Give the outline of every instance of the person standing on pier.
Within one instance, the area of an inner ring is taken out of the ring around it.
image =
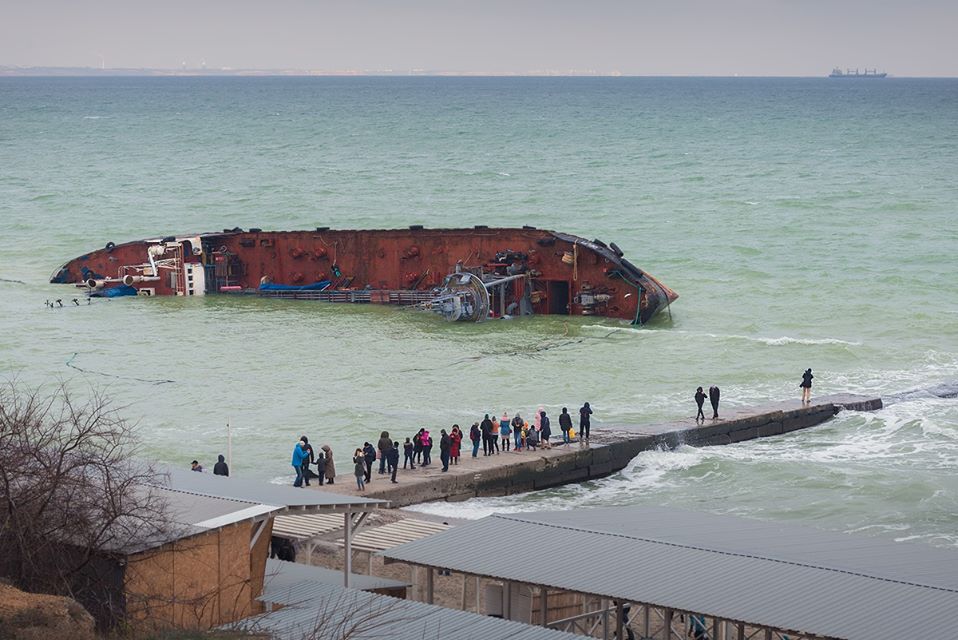
[[[431,452],[433,445],[432,439],[428,431],[424,430],[422,435],[423,451],[423,461],[422,466],[429,466],[431,463]]]
[[[387,452],[386,455],[388,467],[391,475],[391,483],[397,483],[396,477],[398,468],[399,456],[399,442],[395,441]]]
[[[295,487],[301,487],[303,483],[303,464],[304,460],[308,460],[308,455],[303,445],[302,441],[297,441],[293,450],[291,463],[294,468],[296,475],[293,485]]]
[[[386,452],[392,448],[392,441],[387,431],[382,431],[381,436],[377,443],[377,448],[379,452],[380,464],[379,474],[381,475],[386,472]]]
[[[540,422],[540,438],[543,448],[550,448],[549,438],[551,437],[551,422],[544,410],[540,412],[541,419]]]
[[[458,424],[454,424],[450,433],[451,446],[450,451],[450,457],[453,464],[458,465],[461,451],[461,443],[463,435]]]
[[[404,471],[407,467],[408,462],[410,469],[415,469],[414,458],[414,446],[411,441],[412,440],[407,436],[404,446]]]
[[[560,428],[562,432],[563,444],[568,445],[571,441],[569,433],[573,426],[572,419],[568,412],[567,408],[563,406],[559,419]]]
[[[413,438],[414,452],[414,458],[415,462],[421,464],[422,462],[423,445],[422,440],[422,435],[426,429],[421,428]]]
[[[472,456],[474,458],[476,458],[478,454],[478,451],[482,437],[481,431],[478,423],[474,423],[470,430],[470,439],[473,445]]]
[[[510,450],[511,438],[510,419],[505,411],[500,421],[500,426],[501,446],[502,450],[507,452]]]
[[[441,429],[440,446],[440,457],[442,464],[442,472],[447,472],[449,467],[451,446],[451,440],[445,429]]]
[[[720,389],[716,386],[712,385],[714,386],[710,386],[708,394],[711,405],[713,409],[713,414],[712,419],[719,419],[718,410],[720,399]]]
[[[490,450],[498,454],[500,453],[499,441],[500,427],[499,421],[495,415],[492,415],[491,420],[492,426],[490,434]]]
[[[214,464],[213,473],[214,475],[229,476],[229,469],[224,457],[221,453],[218,457],[218,462]]]
[[[328,444],[321,447],[324,454],[325,466],[325,474],[328,485],[333,485],[336,473],[335,472],[335,466],[333,457],[333,453],[330,446]]]
[[[316,461],[317,469],[316,473],[318,477],[319,485],[323,487],[326,473],[326,458],[324,449],[321,448],[319,452],[316,453]]]
[[[365,489],[365,479],[368,475],[365,453],[363,449],[356,449],[353,457],[354,467],[354,472],[356,479],[358,490],[363,492]]]
[[[517,413],[512,420],[512,426],[515,442],[515,450],[519,452],[522,448],[522,444],[524,422],[519,413]]]
[[[303,443],[303,447],[307,455],[303,462],[303,478],[305,486],[310,486],[310,465],[315,463],[315,455],[312,446],[309,444],[307,435],[303,435],[299,440]]]
[[[580,419],[579,426],[580,438],[580,442],[589,439],[590,431],[590,418],[593,412],[588,401],[579,409]]]
[[[367,483],[371,482],[371,475],[373,466],[376,459],[376,450],[370,442],[365,442],[362,450],[365,458],[365,482]]]
[[[802,389],[802,404],[810,404],[810,398],[813,376],[812,371],[809,367],[803,374],[800,386]]]
[[[694,398],[697,405],[698,409],[696,417],[696,423],[698,424],[700,419],[704,424],[705,416],[703,411],[703,407],[706,396],[701,386],[699,386],[696,391]]]
[[[485,414],[484,418],[481,423],[480,428],[482,439],[483,450],[484,456],[488,456],[492,453],[490,444],[490,440],[492,429],[492,423],[489,414]]]

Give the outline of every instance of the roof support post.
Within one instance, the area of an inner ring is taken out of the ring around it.
[[[547,626],[548,616],[548,589],[544,586],[540,586],[540,622],[541,626]]]
[[[666,634],[665,636],[666,640],[671,640],[673,634],[672,629],[672,625],[673,611],[670,609],[664,609],[664,626]]]
[[[481,581],[480,576],[477,575],[475,581],[475,610],[477,614],[480,613],[480,591]]]
[[[616,640],[622,640],[623,636],[623,628],[624,608],[624,604],[620,601],[616,601],[616,632],[615,634]]]
[[[602,613],[603,636],[603,640],[609,640],[609,621],[608,616],[609,608],[608,601],[603,597],[600,601],[600,605]]]
[[[434,569],[431,567],[426,567],[426,601],[429,605],[434,603]]]
[[[352,513],[347,510],[344,514],[344,551],[345,555],[344,560],[344,587],[350,588],[350,575],[352,571],[352,543],[351,539],[352,521]]]
[[[512,614],[511,608],[512,598],[512,582],[507,580],[504,584],[503,594],[504,598],[503,607],[503,618],[507,620],[512,620]]]
[[[744,623],[737,623],[737,640],[745,640],[745,627]]]
[[[713,617],[712,622],[712,630],[711,634],[712,638],[717,639],[719,636],[719,620],[717,617]]]
[[[650,610],[650,605],[646,604],[643,604],[643,637],[649,637],[651,629]]]

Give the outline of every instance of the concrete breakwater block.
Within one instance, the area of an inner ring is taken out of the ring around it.
[[[377,478],[367,486],[366,496],[390,500],[392,508],[437,500],[462,501],[474,497],[504,496],[605,477],[622,470],[641,452],[654,449],[673,449],[684,444],[695,446],[713,446],[784,434],[822,424],[842,410],[873,411],[882,408],[881,398],[845,394],[820,398],[806,406],[797,401],[787,401],[754,408],[727,410],[721,419],[697,424],[691,418],[663,424],[635,426],[629,425],[596,428],[589,444],[577,443],[535,451],[507,452],[491,456],[463,457],[460,464],[451,466],[449,472],[441,473],[438,465],[399,474],[400,484],[387,483]],[[345,493],[356,493],[356,489],[341,483],[325,489]]]

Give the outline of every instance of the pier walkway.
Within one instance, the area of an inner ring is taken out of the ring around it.
[[[798,401],[788,401],[747,409],[726,409],[719,420],[709,420],[697,426],[692,418],[654,425],[603,425],[592,430],[592,437],[588,443],[575,442],[566,446],[561,445],[561,433],[556,426],[553,431],[558,434],[558,445],[537,451],[503,452],[498,455],[471,457],[471,442],[464,440],[460,465],[450,465],[448,472],[442,473],[438,452],[438,428],[434,433],[433,463],[429,467],[398,471],[397,484],[390,483],[388,475],[378,475],[378,462],[363,497],[388,500],[393,508],[437,500],[459,501],[479,496],[504,496],[605,477],[621,470],[640,452],[660,448],[672,449],[682,444],[697,446],[713,446],[778,435],[823,424],[841,410],[872,411],[882,408],[882,399],[875,397],[845,394],[820,397],[805,407]],[[323,485],[323,491],[359,495],[352,474],[341,474],[334,485]],[[352,464],[342,464],[340,468],[351,470]]]

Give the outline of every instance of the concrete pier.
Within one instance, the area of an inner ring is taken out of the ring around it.
[[[397,484],[390,483],[388,475],[378,475],[378,462],[364,496],[390,500],[393,508],[437,500],[459,501],[479,496],[503,496],[604,477],[621,470],[640,452],[658,448],[674,448],[682,444],[697,446],[714,446],[782,434],[819,425],[842,410],[871,411],[882,408],[882,398],[846,394],[822,397],[804,407],[796,400],[747,409],[720,411],[721,418],[698,425],[690,419],[661,424],[640,426],[604,424],[593,431],[591,440],[586,444],[575,442],[567,446],[561,446],[561,433],[556,423],[552,440],[559,445],[537,451],[503,452],[498,455],[471,457],[471,441],[464,440],[460,465],[450,465],[448,473],[441,472],[438,442],[438,429],[430,429],[434,436],[433,461],[429,467],[398,471]],[[341,474],[333,486],[324,486],[323,490],[359,495],[352,474]],[[352,465],[342,460],[338,468],[352,470]]]

